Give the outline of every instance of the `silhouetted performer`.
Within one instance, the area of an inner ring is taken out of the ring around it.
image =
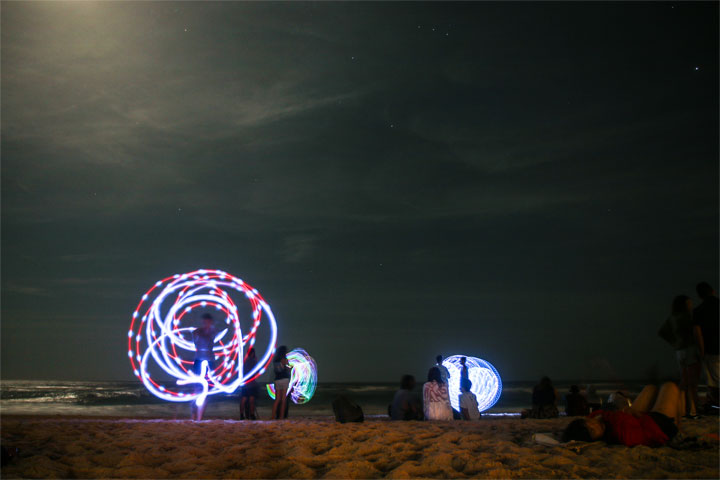
[[[202,316],[202,327],[198,328],[193,331],[193,340],[196,350],[195,359],[192,370],[195,375],[202,375],[202,363],[207,361],[207,372],[212,371],[215,367],[214,356],[213,352],[214,338],[216,334],[213,324],[213,316],[205,312]],[[191,410],[191,419],[201,421],[208,402],[208,398],[206,398],[204,403],[199,408],[193,400]]]
[[[712,408],[719,405],[718,383],[720,374],[720,357],[718,352],[720,315],[718,298],[713,288],[706,282],[702,282],[697,285],[696,290],[702,302],[694,311],[693,316],[694,324],[699,327],[700,333],[699,347],[707,377],[707,389],[705,411],[709,413],[717,413],[717,409]]]
[[[287,347],[283,345],[278,348],[274,358],[273,365],[275,376],[274,386],[275,388],[275,399],[272,410],[272,419],[277,419],[284,418],[284,414],[287,407],[287,395],[291,374],[291,367],[286,357],[287,353]]]
[[[241,387],[240,416],[240,420],[247,419],[254,420],[257,418],[256,411],[256,400],[258,392],[258,385],[255,379]],[[254,348],[251,348],[248,352],[247,358],[243,364],[243,374],[250,372],[257,365],[257,361]]]
[[[435,365],[440,371],[441,377],[444,383],[448,384],[449,373],[448,369],[442,363],[443,359],[442,355],[437,355],[436,358],[436,365]]]

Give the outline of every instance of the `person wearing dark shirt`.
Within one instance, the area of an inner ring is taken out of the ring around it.
[[[574,420],[566,427],[562,439],[564,443],[573,440],[590,442],[603,439],[608,443],[620,444],[630,447],[637,445],[644,445],[652,447],[664,445],[678,433],[680,424],[680,413],[683,407],[683,397],[677,385],[672,382],[667,382],[661,386],[659,390],[653,385],[646,386],[637,397],[631,406],[626,406],[621,410],[610,411],[602,410],[595,411],[587,417]]]
[[[275,354],[273,365],[275,376],[274,386],[275,388],[275,399],[272,410],[272,419],[279,419],[284,418],[284,413],[287,407],[287,398],[291,375],[292,367],[289,363],[287,357],[287,347],[283,345],[278,348]]]
[[[524,410],[521,414],[521,418],[555,418],[559,416],[557,405],[558,393],[548,376],[544,376],[541,380],[539,384],[534,387],[532,395],[532,410]]]
[[[718,350],[720,317],[718,298],[713,288],[706,282],[702,282],[697,285],[696,290],[702,302],[693,312],[693,319],[700,332],[700,350],[707,377],[707,387],[705,411],[717,413],[717,408],[719,404],[718,383],[720,372],[720,358]]]
[[[584,416],[589,414],[590,410],[586,399],[580,392],[578,385],[572,385],[569,393],[565,395],[566,403],[566,412],[567,416]]]
[[[416,381],[412,375],[403,375],[401,382],[400,389],[396,392],[389,410],[390,416],[392,420],[422,420],[422,410],[418,396],[413,393]]]

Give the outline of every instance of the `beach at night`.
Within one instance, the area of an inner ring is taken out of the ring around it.
[[[0,432],[3,478],[190,478],[720,478],[719,438],[720,384],[720,40],[720,2],[632,2],[58,1],[1,1],[0,23]]]

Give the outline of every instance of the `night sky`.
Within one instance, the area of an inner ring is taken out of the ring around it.
[[[130,317],[141,295],[158,279],[200,268],[220,268],[244,279],[260,291],[279,319],[279,343],[307,349],[318,361],[320,381],[396,381],[404,372],[424,377],[436,354],[466,353],[491,361],[505,380],[643,378],[656,373],[679,376],[672,351],[656,334],[676,293],[695,296],[694,285],[703,279],[718,287],[718,3],[202,3],[2,3],[2,377],[6,379],[132,380],[125,350]]]

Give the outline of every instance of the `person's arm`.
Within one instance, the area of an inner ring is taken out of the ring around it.
[[[463,420],[470,420],[469,411],[467,408],[461,408],[461,412]]]
[[[704,340],[701,329],[700,328],[697,324],[693,326],[693,334],[701,356],[704,357]]]

